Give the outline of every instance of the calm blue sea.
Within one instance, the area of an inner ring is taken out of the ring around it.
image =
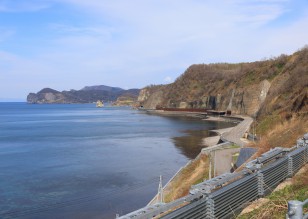
[[[112,107],[96,108],[94,104],[50,105],[35,105],[23,103],[0,103],[0,218],[115,218],[116,213],[123,215],[146,205],[158,191],[159,175],[163,175],[165,184],[178,169],[199,153],[202,138],[209,135],[208,129],[230,127],[228,123],[206,122],[199,119],[168,117],[150,115],[124,107]]]

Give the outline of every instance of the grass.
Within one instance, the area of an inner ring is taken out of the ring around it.
[[[269,115],[265,117],[259,122],[257,126],[257,130],[256,130],[258,134],[262,134],[263,135],[269,131],[271,129],[278,123],[281,121],[280,116],[276,114],[272,115]]]
[[[292,180],[292,184],[287,186],[280,190],[274,192],[265,198],[269,200],[259,208],[248,213],[237,217],[237,219],[276,219],[285,218],[287,211],[287,202],[291,200],[296,200],[303,201],[308,199],[308,175],[306,174],[308,170],[308,165],[306,165],[303,170],[301,174],[296,175]],[[308,213],[308,209],[307,204],[304,209],[304,212]]]
[[[295,145],[297,139],[303,136],[303,134],[308,132],[308,122],[307,117],[297,117],[293,116],[290,120],[283,120],[281,116],[269,116],[260,121],[257,127],[257,134],[262,136],[261,140],[256,146],[264,151],[268,150],[274,147],[291,147]]]
[[[184,196],[188,194],[190,189],[191,185],[197,184],[201,182],[206,178],[207,178],[209,170],[208,169],[209,164],[208,166],[209,161],[207,156],[202,154],[199,158],[194,160],[188,165],[183,169],[181,171],[174,179],[164,191],[164,201],[166,202],[170,202],[174,200]]]
[[[242,147],[236,144],[232,143],[231,145],[226,148],[239,148]]]
[[[256,72],[254,71],[250,71],[245,75],[244,79],[243,84],[247,86],[248,85],[254,84],[258,82],[255,81],[258,81],[259,78],[258,77]]]

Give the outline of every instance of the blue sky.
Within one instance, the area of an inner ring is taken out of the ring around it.
[[[80,89],[85,86],[101,84],[125,88],[140,88],[152,84],[163,84],[172,82],[192,64],[204,63],[257,61],[282,54],[290,54],[308,44],[308,0],[226,0],[219,1],[199,0],[108,0],[0,0],[0,101],[25,100],[28,92],[36,92],[45,87],[49,87],[59,90]]]

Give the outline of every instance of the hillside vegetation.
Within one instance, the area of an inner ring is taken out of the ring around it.
[[[150,86],[141,90],[138,100],[146,108],[164,107],[169,108],[204,108],[218,110],[231,110],[233,114],[246,114],[251,116],[255,119],[254,126],[256,126],[257,134],[261,136],[263,140],[258,147],[263,147],[267,149],[271,147],[280,146],[288,147],[295,143],[297,138],[308,132],[308,125],[307,121],[308,111],[308,102],[307,98],[308,88],[308,46],[290,55],[284,55],[266,60],[249,63],[227,64],[229,63],[207,64],[196,64],[189,67],[174,83],[163,86]]]
[[[254,210],[250,212],[241,215],[236,218],[238,219],[277,219],[284,218],[288,210],[287,203],[288,201],[293,200],[305,201],[308,196],[308,175],[306,174],[308,170],[308,165],[307,165],[292,179],[290,184],[279,190],[275,191],[264,199],[263,198],[263,203],[260,207],[254,206]],[[308,207],[305,205],[304,212],[308,212]]]
[[[253,117],[254,123],[252,124],[261,140],[251,146],[257,148],[259,155],[274,147],[290,147],[296,144],[296,140],[308,132],[308,46],[290,55],[283,55],[267,60],[249,63],[230,64],[226,63],[191,65],[174,83],[163,86],[150,86],[141,90],[138,99],[141,105],[146,108],[176,108],[196,109],[230,110],[234,114],[245,114]],[[287,200],[297,199],[302,201],[307,198],[307,174],[303,173],[298,175],[292,180],[293,184],[267,197],[268,202],[258,209],[239,218],[283,218],[287,210]],[[180,178],[180,183],[173,185],[176,189],[168,194],[167,198],[172,200],[186,194],[190,185],[183,188],[183,182],[193,182],[194,170]],[[204,168],[205,172],[209,170]]]

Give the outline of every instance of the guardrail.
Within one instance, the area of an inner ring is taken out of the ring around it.
[[[123,219],[137,219],[152,218],[155,216],[165,219],[169,219],[173,218],[180,219],[198,219],[203,218],[207,219],[218,218],[230,218],[234,217],[247,205],[254,200],[270,193],[276,186],[287,178],[291,177],[304,165],[308,162],[308,133],[302,138],[297,141],[297,145],[289,149],[280,148],[278,147],[263,154],[256,159],[246,164],[246,166],[241,172],[226,173],[191,187],[190,194],[184,197],[169,203],[163,203],[153,206],[148,206],[126,215],[119,218]]]
[[[304,215],[303,214],[303,209],[304,205],[308,204],[308,199],[303,202],[301,202],[296,200],[288,201],[288,212],[286,216],[286,219],[306,219],[308,218],[308,214]]]

